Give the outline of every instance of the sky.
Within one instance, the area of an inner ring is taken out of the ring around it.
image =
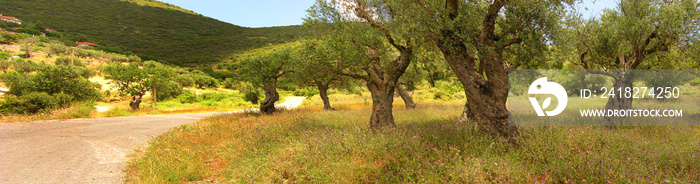
[[[249,27],[269,27],[276,26],[299,25],[303,23],[302,19],[307,14],[306,10],[314,4],[316,0],[158,0],[160,1],[178,6],[185,9],[193,11],[202,15],[240,26]]]
[[[249,27],[265,27],[295,25],[299,25],[303,23],[303,19],[307,13],[306,10],[314,4],[316,0],[158,0],[160,1],[175,5],[185,9],[191,10],[202,15],[240,26]],[[585,0],[581,7],[588,7],[588,10],[584,10],[584,18],[600,17],[599,16],[604,8],[614,8],[618,1],[614,0],[599,0],[593,1],[589,0]]]

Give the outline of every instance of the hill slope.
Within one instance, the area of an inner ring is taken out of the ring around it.
[[[246,28],[215,20],[175,6],[152,0],[5,0],[0,2],[0,13],[16,17],[22,20],[33,23],[33,25],[22,25],[53,29],[64,33],[63,40],[86,41],[118,48],[135,53],[146,59],[163,60],[182,65],[190,65],[213,62],[219,58],[235,52],[268,45],[292,41],[304,35],[299,26],[295,26],[264,28]]]

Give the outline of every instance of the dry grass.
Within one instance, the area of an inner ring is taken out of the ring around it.
[[[339,111],[323,111],[317,106],[263,116],[253,113],[220,116],[204,120],[192,125],[183,126],[159,137],[144,151],[128,164],[127,183],[196,183],[203,182],[226,183],[585,183],[691,183],[700,180],[700,128],[674,127],[637,127],[612,129],[603,127],[534,127],[522,128],[523,135],[517,146],[486,136],[472,124],[454,124],[455,118],[462,110],[461,104],[420,104],[417,109],[396,108],[394,112],[397,127],[371,131],[366,125],[371,107],[361,102],[334,105]]]

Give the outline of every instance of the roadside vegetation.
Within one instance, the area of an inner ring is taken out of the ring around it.
[[[459,123],[453,114],[461,112],[462,108],[458,101],[433,103],[420,102],[416,109],[405,109],[401,103],[395,104],[396,127],[377,131],[369,128],[365,122],[371,109],[359,99],[335,93],[330,98],[345,102],[334,106],[338,111],[323,111],[321,101],[315,97],[306,108],[263,116],[255,114],[233,114],[207,119],[194,124],[180,127],[155,139],[147,149],[138,152],[127,168],[127,183],[172,183],[195,182],[236,183],[471,183],[475,182],[522,183],[685,183],[700,180],[700,127],[635,127],[617,128],[595,127],[542,127],[520,128],[523,133],[516,147],[504,140],[496,139],[480,131],[474,122]]]

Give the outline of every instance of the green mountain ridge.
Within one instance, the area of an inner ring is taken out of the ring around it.
[[[21,26],[30,26],[53,29],[64,33],[62,40],[79,41],[87,41],[135,53],[144,58],[168,62],[180,65],[196,65],[215,62],[234,53],[269,45],[283,43],[296,40],[307,35],[302,31],[300,26],[292,26],[261,28],[249,28],[238,26],[200,15],[173,5],[152,0],[6,0],[0,2],[0,13],[16,17],[31,24]]]

